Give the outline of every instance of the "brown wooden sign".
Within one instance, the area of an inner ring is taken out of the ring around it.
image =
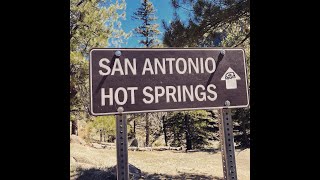
[[[237,48],[228,49],[206,48],[201,48],[173,49],[169,48],[145,49],[111,49],[92,49],[90,52],[90,85],[91,113],[94,115],[99,115],[118,114],[118,107],[124,107],[124,114],[163,111],[194,110],[201,109],[211,109],[226,108],[226,102],[229,101],[228,108],[236,108],[248,106],[248,93],[246,69],[245,54],[243,49]]]

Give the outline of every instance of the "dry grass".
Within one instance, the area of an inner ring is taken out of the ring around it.
[[[129,163],[142,171],[142,179],[212,179],[219,180],[223,177],[222,166],[221,152],[214,153],[212,152],[187,152],[189,153],[174,151],[129,151]],[[71,150],[71,170],[70,174],[72,179],[76,179],[81,180],[86,178],[79,178],[79,172],[91,172],[90,179],[102,179],[102,177],[110,179],[115,177],[105,172],[112,171],[112,167],[116,165],[116,150],[101,149],[97,149],[90,147],[72,143],[70,144]],[[245,150],[240,152],[236,152],[236,157],[238,180],[250,180],[250,149]],[[93,178],[92,174],[96,174]]]

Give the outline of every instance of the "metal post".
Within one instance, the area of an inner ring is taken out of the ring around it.
[[[116,141],[117,161],[117,180],[128,180],[129,178],[129,174],[128,169],[129,171],[128,164],[128,149],[127,130],[127,122],[126,115],[122,115],[123,109],[121,106],[120,108],[118,108],[119,115],[116,115]]]
[[[233,125],[231,117],[231,109],[221,109],[220,112],[219,130],[220,134],[221,149],[222,159],[224,178],[224,180],[237,180],[236,164],[235,159],[235,151],[234,142],[233,129]]]

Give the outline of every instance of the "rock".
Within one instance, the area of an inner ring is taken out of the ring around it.
[[[141,170],[134,166],[130,164],[129,165],[129,173],[130,179],[137,180],[140,178],[141,178]]]
[[[74,135],[71,135],[70,138],[70,143],[74,143],[83,145],[87,145],[87,144],[83,139],[78,136]]]
[[[102,145],[97,143],[92,143],[92,147],[98,149],[102,149]]]
[[[129,147],[138,147],[138,140],[134,138],[135,139],[133,139],[129,141],[130,143],[129,142]]]
[[[128,150],[135,151],[136,151],[140,148],[136,147],[128,147]]]

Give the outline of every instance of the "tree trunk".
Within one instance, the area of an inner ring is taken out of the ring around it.
[[[250,146],[250,142],[248,138],[248,136],[246,130],[247,121],[244,121],[242,124],[243,138],[243,143],[244,141],[243,148],[249,147]]]
[[[186,138],[186,142],[187,150],[191,150],[192,148],[192,143],[190,135],[189,121],[187,113],[185,116],[185,128]]]
[[[147,148],[149,145],[149,133],[150,135],[149,128],[149,113],[146,113],[146,124],[145,128],[146,132],[146,144],[145,142]]]
[[[133,124],[133,138],[137,137],[136,136],[136,121],[134,119]]]
[[[165,115],[162,117],[163,129],[164,135],[165,145],[166,146],[168,146],[167,141],[167,133],[166,128]]]
[[[74,135],[78,136],[78,127],[77,120],[70,121],[72,122],[72,129],[71,134]]]
[[[173,144],[176,145],[178,140],[177,141],[176,128],[173,124]]]
[[[100,144],[102,141],[102,129],[100,129]]]

